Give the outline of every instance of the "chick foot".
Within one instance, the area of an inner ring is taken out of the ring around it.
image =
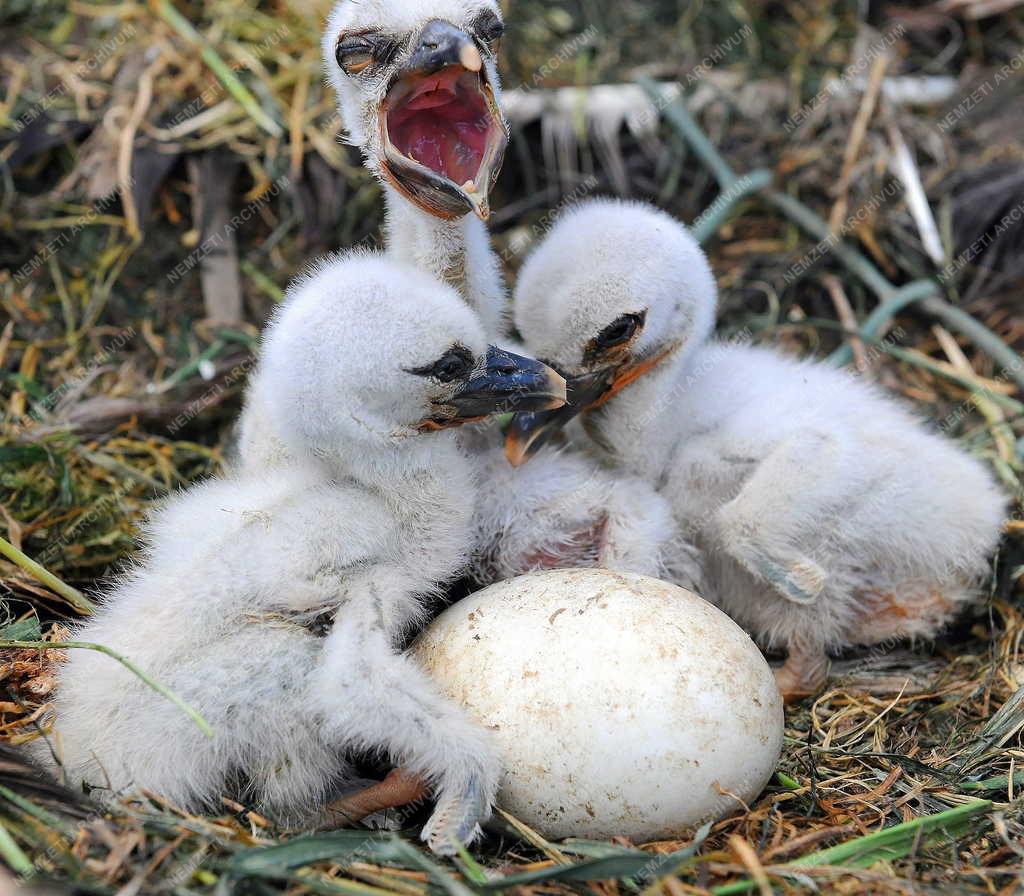
[[[385,810],[399,807],[422,800],[426,797],[428,790],[427,786],[421,778],[401,769],[394,769],[383,780],[355,793],[331,802],[324,810],[325,827],[340,827],[358,822]]]
[[[782,695],[784,703],[788,705],[808,696],[812,696],[821,691],[827,681],[830,662],[824,651],[810,651],[798,649],[791,649],[787,658],[782,666],[773,669],[778,688]]]
[[[442,789],[438,795],[435,810],[421,832],[421,838],[434,853],[441,855],[453,855],[457,852],[456,843],[469,844],[480,834],[480,824],[490,816],[491,797],[481,785],[479,777],[471,776],[462,788],[453,793],[447,788]]]

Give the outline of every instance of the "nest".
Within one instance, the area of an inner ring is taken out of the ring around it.
[[[757,801],[678,842],[548,842],[513,818],[499,816],[481,845],[443,866],[406,834],[347,831],[297,838],[276,830],[252,808],[226,801],[221,817],[195,817],[149,793],[100,812],[24,768],[16,748],[47,725],[48,702],[72,619],[90,606],[84,593],[133,555],[141,515],[163,496],[221,468],[262,323],[304,260],[320,250],[379,242],[381,195],[353,150],[339,142],[334,101],[322,84],[317,33],[329,4],[180,4],[156,0],[107,6],[13,3],[0,16],[6,50],[0,70],[0,295],[0,575],[3,643],[39,644],[0,652],[0,735],[15,751],[0,750],[0,857],[23,884],[94,892],[421,893],[481,891],[643,893],[834,892],[838,893],[1015,892],[1021,869],[1024,699],[1021,472],[1024,467],[1024,314],[1021,302],[1024,201],[1020,48],[1024,19],[1014,3],[972,0],[868,13],[868,23],[823,2],[781,10],[764,2],[680,13],[673,3],[555,5],[526,0],[512,9],[503,63],[515,128],[491,223],[510,276],[564,203],[600,192],[639,196],[670,209],[703,236],[722,294],[720,330],[801,354],[830,355],[894,392],[987,463],[1017,500],[985,603],[933,645],[899,645],[840,658],[825,693],[787,711],[785,749],[778,773]],[[942,287],[904,301],[908,288],[937,277]],[[590,94],[587,85],[626,79],[627,86]],[[676,84],[686,101],[664,99]]]

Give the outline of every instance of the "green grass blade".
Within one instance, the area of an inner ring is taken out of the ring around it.
[[[186,40],[199,48],[200,55],[229,93],[261,128],[275,138],[282,135],[282,127],[266,113],[252,94],[237,77],[231,67],[227,65],[207,39],[175,8],[169,0],[158,0],[155,7],[158,14],[180,35]]]
[[[9,560],[66,600],[79,613],[86,615],[93,613],[96,609],[95,605],[76,589],[68,585],[0,536],[0,554]]]
[[[16,874],[25,876],[31,874],[34,869],[33,863],[18,845],[5,826],[0,821],[0,855]]]
[[[1002,775],[974,781],[962,781],[958,786],[961,790],[971,792],[1006,792],[1010,785],[1010,775]],[[1013,786],[1015,790],[1024,786],[1024,772],[1016,772],[1013,776]]]
[[[427,872],[432,882],[442,889],[451,896],[475,896],[475,891],[452,875],[449,871],[413,845],[404,840],[395,837],[395,846],[403,855],[406,862],[411,866]]]
[[[798,781],[781,771],[776,771],[776,777],[782,786],[789,790],[798,790],[801,786]]]
[[[975,800],[966,804],[935,814],[914,819],[885,829],[796,859],[786,864],[793,866],[824,865],[843,865],[861,868],[866,868],[879,861],[903,858],[919,844],[928,842],[944,834],[953,834],[963,830],[976,817],[989,811],[993,803],[987,800]]]
[[[961,832],[977,817],[989,811],[993,804],[986,800],[975,800],[958,807],[898,824],[880,831],[800,857],[779,867],[790,868],[827,865],[866,868],[880,861],[904,858],[916,848],[932,844],[942,836],[953,836]],[[716,896],[731,896],[752,891],[758,886],[751,878],[713,888],[711,892]]]
[[[41,640],[42,634],[38,619],[35,615],[31,615],[12,623],[0,629],[0,639],[11,640],[25,640],[34,641]]]
[[[961,765],[963,769],[970,767],[972,763],[984,754],[992,747],[1004,742],[1024,726],[1024,687],[1020,687],[987,722],[975,739],[975,745]]]
[[[485,884],[489,881],[485,870],[474,858],[466,847],[460,843],[456,843],[456,847],[458,856],[458,864],[463,873],[469,880],[475,884]]]
[[[670,874],[695,856],[709,829],[705,826],[687,847],[665,855],[654,855],[637,850],[592,859],[568,865],[554,865],[548,868],[511,875],[489,881],[482,889],[490,890],[505,889],[509,887],[558,881],[566,882],[619,881],[634,879],[641,881],[652,881]]]
[[[314,892],[324,894],[345,894],[345,896],[396,896],[397,891],[389,890],[377,887],[358,881],[343,878],[329,877],[305,871],[299,871],[289,875],[284,879],[298,883]]]
[[[51,830],[68,832],[74,830],[74,826],[5,786],[0,784],[0,796],[12,805],[30,817],[40,822]]]
[[[395,846],[397,839],[390,835],[358,830],[340,830],[322,834],[302,835],[280,845],[248,849],[235,854],[228,864],[228,870],[232,877],[257,876],[275,876],[316,862],[331,861],[342,863],[360,861],[394,864],[405,860],[408,856]]]

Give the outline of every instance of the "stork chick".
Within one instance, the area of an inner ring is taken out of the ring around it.
[[[407,801],[427,785],[437,802],[422,837],[439,853],[471,839],[489,812],[499,770],[486,738],[397,648],[406,632],[420,620],[423,602],[461,571],[475,542],[471,523],[477,495],[472,467],[457,443],[455,427],[498,410],[508,401],[551,407],[564,400],[564,382],[542,365],[487,346],[480,324],[454,291],[414,270],[371,255],[355,254],[322,261],[293,285],[265,337],[262,362],[267,414],[287,446],[288,459],[270,472],[255,470],[198,485],[172,500],[150,521],[145,557],[104,599],[100,610],[77,633],[125,655],[196,708],[213,727],[211,739],[178,710],[106,656],[74,650],[60,673],[53,744],[69,781],[102,789],[147,788],[192,811],[215,807],[225,791],[248,800],[283,824],[324,825]],[[358,785],[350,757],[370,750],[401,769],[382,784],[336,803],[336,797]]]
[[[385,186],[387,206],[387,250],[392,256],[420,267],[456,287],[481,317],[488,337],[495,340],[504,330],[506,296],[484,222],[489,217],[489,193],[500,170],[509,135],[500,106],[500,85],[493,53],[505,27],[496,0],[342,0],[334,7],[323,36],[322,51],[328,76],[337,93],[338,108],[349,142],[361,148],[366,165]]]
[[[455,287],[480,319],[488,339],[499,343],[507,327],[507,294],[484,222],[489,215],[489,192],[501,169],[508,129],[500,105],[500,85],[493,53],[504,29],[498,5],[492,0],[404,0],[397,2],[341,0],[334,8],[322,38],[323,59],[328,78],[336,90],[338,110],[349,142],[361,148],[366,168],[383,184],[387,204],[386,250],[389,255]],[[258,379],[250,386],[239,426],[239,464],[270,467],[286,459],[285,447],[266,421],[264,386]]]
[[[590,446],[624,470],[643,477],[670,501],[683,538],[694,541],[703,554],[706,593],[768,648],[785,648],[789,657],[776,676],[787,697],[816,692],[827,678],[827,653],[844,647],[934,636],[974,596],[999,537],[1007,502],[982,464],[921,424],[894,401],[849,373],[752,346],[712,342],[716,285],[702,250],[681,224],[658,210],[636,203],[593,200],[564,215],[523,268],[514,298],[514,318],[530,352],[558,369],[569,381],[570,406],[548,413],[518,415],[506,446],[513,463],[523,463],[558,426],[580,413]]]

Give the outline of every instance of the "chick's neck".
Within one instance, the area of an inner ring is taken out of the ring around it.
[[[390,185],[385,190],[387,209],[386,226],[386,251],[392,258],[423,270],[456,289],[473,310],[481,317],[489,336],[497,336],[501,312],[500,306],[504,296],[504,289],[490,245],[488,232],[484,223],[472,214],[449,220],[436,217],[418,208]]]

